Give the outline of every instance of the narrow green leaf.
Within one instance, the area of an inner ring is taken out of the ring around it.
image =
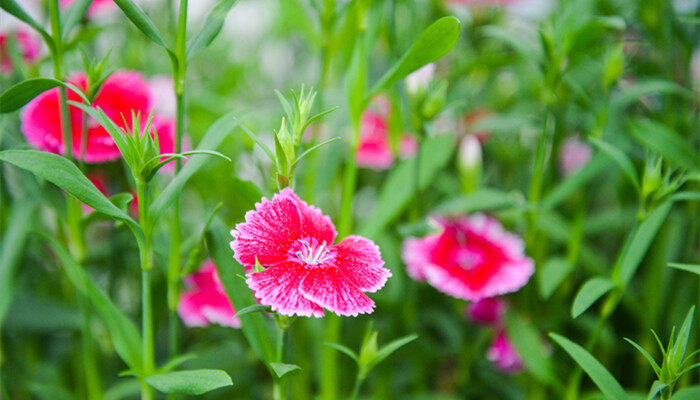
[[[375,237],[390,223],[401,214],[404,209],[410,205],[413,198],[413,188],[415,184],[415,167],[416,157],[403,161],[392,170],[382,186],[375,209],[361,223],[359,229],[360,234],[367,237]],[[419,188],[425,190],[433,181],[435,176],[449,161],[454,149],[454,141],[450,135],[443,135],[425,140],[421,146],[419,153],[420,162],[419,175],[420,173]]]
[[[292,163],[290,167],[294,168],[298,162],[313,151],[323,146],[331,143],[342,138],[338,137],[335,137],[330,139],[329,139],[315,145],[305,151],[300,155],[296,158],[296,160]]]
[[[233,382],[227,373],[221,370],[201,369],[202,370],[179,371],[149,376],[145,380],[148,384],[163,393],[171,394],[200,395],[223,387],[232,386]]]
[[[539,380],[545,383],[554,384],[557,382],[553,372],[552,361],[542,340],[539,333],[534,326],[526,321],[516,313],[508,310],[505,317],[506,329],[509,337],[512,341],[522,358],[528,371]]]
[[[61,30],[63,40],[67,38],[71,31],[80,21],[85,15],[93,0],[77,0],[69,4],[63,11],[61,17]]]
[[[418,38],[397,63],[388,70],[373,87],[365,98],[371,98],[376,94],[391,87],[394,83],[427,64],[436,61],[449,53],[457,43],[460,35],[461,25],[458,19],[449,15],[438,20],[425,29]]]
[[[187,353],[175,357],[171,359],[161,366],[156,369],[156,372],[160,374],[170,372],[177,367],[187,361],[197,358],[195,354],[191,353]]]
[[[234,318],[235,318],[252,313],[261,312],[270,312],[270,307],[259,304],[255,304],[250,306],[249,306],[242,309],[235,313]]]
[[[325,345],[338,351],[346,355],[356,361],[357,361],[358,357],[356,353],[352,350],[347,347],[340,344],[334,343],[324,343]]]
[[[24,22],[40,33],[46,43],[52,52],[55,50],[53,39],[50,34],[19,5],[13,0],[0,0],[0,8]]]
[[[573,303],[571,313],[573,318],[576,318],[585,311],[600,298],[615,287],[615,283],[606,277],[595,277],[588,280],[581,288],[577,294]]]
[[[693,273],[700,275],[700,264],[689,264],[673,263],[669,263],[668,266],[675,269],[687,271]]]
[[[523,206],[525,202],[523,196],[518,192],[508,192],[496,189],[486,188],[482,188],[473,193],[468,194],[449,199],[436,206],[434,212],[440,214],[472,213],[478,211],[506,209],[507,208]]]
[[[36,206],[34,202],[26,200],[16,202],[10,210],[8,224],[0,239],[0,325],[2,325],[6,313],[12,301],[13,296],[16,292],[14,289],[14,276],[20,260],[24,252],[25,243],[30,229]]]
[[[298,365],[281,363],[274,362],[269,364],[271,369],[273,370],[277,378],[281,379],[289,374],[295,373],[300,371],[302,369]]]
[[[642,144],[651,150],[661,155],[669,162],[677,165],[691,171],[697,171],[699,168],[698,155],[691,143],[684,138],[665,126],[656,122],[646,119],[638,119],[630,124],[632,135]]]
[[[18,83],[5,90],[0,96],[0,113],[7,113],[15,111],[25,105],[37,96],[45,91],[58,86],[64,86],[73,90],[75,89],[75,86],[52,78],[32,78]],[[76,93],[82,97],[84,101],[87,101],[81,91],[77,89]]]
[[[253,132],[244,125],[240,124],[241,128],[248,137],[252,140],[263,150],[270,160],[274,163],[277,161],[273,152],[258,136],[258,135]]]
[[[657,397],[657,396],[661,391],[662,390],[668,387],[668,385],[660,381],[656,380],[655,380],[651,387],[647,397],[647,400],[652,400]]]
[[[541,205],[544,210],[551,210],[565,200],[571,196],[604,171],[605,171],[609,163],[608,158],[602,155],[596,154],[585,166],[575,173],[567,177],[559,183],[546,195],[542,199]]]
[[[548,260],[538,272],[538,286],[541,297],[546,300],[554,293],[559,286],[574,268],[573,264],[562,258],[556,257]]]
[[[653,358],[645,349],[635,342],[627,338],[623,338],[636,348],[647,360],[653,369],[656,375],[660,376],[661,372],[661,368],[658,364]]]
[[[628,396],[622,387],[604,366],[582,347],[566,338],[555,333],[550,333],[549,336],[567,352],[587,374],[605,396],[608,400],[627,400]]]
[[[215,217],[209,227],[207,234],[207,241],[211,256],[215,264],[225,290],[235,309],[242,310],[252,305],[258,304],[251,291],[246,284],[245,280],[237,276],[246,274],[244,268],[235,261],[229,245],[231,238],[229,230],[218,217]],[[243,333],[252,349],[261,361],[268,364],[276,359],[276,352],[274,346],[277,328],[260,313],[251,313],[240,317]]]
[[[130,319],[119,310],[109,298],[99,288],[81,266],[76,263],[65,248],[51,236],[44,235],[45,240],[55,255],[68,278],[77,291],[88,299],[104,323],[111,338],[116,351],[129,368],[138,374],[142,369],[142,361],[141,338],[139,331]]]
[[[188,180],[198,171],[204,166],[209,159],[206,157],[197,157],[190,160],[164,189],[158,197],[154,200],[149,209],[149,213],[155,221],[166,212],[167,209],[174,201]],[[198,145],[196,150],[214,150],[219,147],[224,140],[235,127],[238,123],[231,112],[221,117],[211,125]]]
[[[662,80],[642,80],[613,95],[611,99],[611,109],[616,113],[620,113],[623,109],[646,96],[661,94],[675,94],[690,99],[694,98],[693,92],[674,82]]]
[[[640,185],[637,173],[631,160],[620,150],[616,147],[595,137],[589,138],[590,142],[616,163],[621,169],[625,175],[635,187],[639,191]]]
[[[691,332],[694,315],[695,305],[693,305],[688,312],[685,319],[683,324],[678,334],[677,339],[671,351],[671,355],[674,365],[682,365],[686,353],[689,340]]]
[[[417,334],[411,334],[397,339],[381,347],[370,363],[369,369],[378,364],[400,348],[419,338]]]
[[[210,12],[207,16],[200,30],[187,45],[187,57],[188,59],[211,44],[211,43],[218,35],[222,28],[226,18],[232,7],[236,4],[238,0],[221,0]]]
[[[129,20],[150,39],[155,43],[163,48],[168,49],[168,47],[157,28],[141,8],[141,7],[131,0],[114,0],[118,7],[122,10]]]
[[[697,400],[700,396],[700,386],[691,386],[693,387],[688,387],[678,390],[671,398],[671,400]]]
[[[657,233],[666,219],[672,207],[672,203],[668,201],[658,206],[653,212],[651,212],[647,217],[630,235],[629,241],[622,254],[619,263],[619,267],[614,271],[613,280],[623,287],[627,285],[635,273]]]
[[[495,25],[488,25],[479,29],[479,33],[486,37],[498,40],[509,46],[519,54],[523,59],[528,60],[536,64],[542,63],[543,57],[542,52],[539,47],[516,32],[514,30]]]

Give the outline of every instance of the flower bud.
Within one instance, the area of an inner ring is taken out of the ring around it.
[[[479,141],[475,135],[467,135],[461,141],[458,153],[458,168],[463,191],[466,193],[472,192],[479,186],[482,172],[482,161],[481,146]]]
[[[434,76],[435,68],[434,63],[429,63],[412,73],[408,75],[405,79],[405,84],[409,95],[417,95],[426,91]]]

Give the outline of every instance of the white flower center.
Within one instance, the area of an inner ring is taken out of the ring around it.
[[[299,240],[300,249],[295,252],[296,257],[308,265],[318,265],[328,260],[330,256],[327,244],[324,240],[321,244],[316,243],[312,244],[305,240]]]

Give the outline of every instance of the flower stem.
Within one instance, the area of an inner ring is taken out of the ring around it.
[[[278,377],[273,374],[273,400],[286,400],[286,394],[283,383],[281,378]],[[283,363],[284,345],[284,337],[287,330],[281,326],[278,330],[278,334],[276,344],[276,358],[278,363]]]
[[[145,239],[141,256],[142,282],[142,341],[143,373],[147,376],[153,372],[154,368],[154,336],[152,312],[151,279],[152,260],[151,247],[151,227],[148,213],[149,201],[147,190],[147,184],[141,178],[137,178],[137,191],[139,214],[139,222],[145,234]],[[154,392],[152,388],[143,381],[141,383],[141,396],[142,400],[150,400],[154,399]]]
[[[351,396],[351,400],[356,400],[358,397],[364,378],[360,376],[360,373],[358,372],[354,386]]]

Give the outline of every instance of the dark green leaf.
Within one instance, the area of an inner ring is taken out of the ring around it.
[[[541,205],[544,210],[551,210],[563,201],[568,198],[601,173],[606,170],[609,163],[606,157],[599,155],[595,155],[585,166],[575,173],[567,177],[553,188],[542,200]]]
[[[606,277],[594,277],[589,280],[581,287],[574,300],[571,312],[573,318],[576,318],[585,311],[600,298],[615,287],[615,283]]]
[[[588,139],[601,151],[607,155],[611,159],[620,167],[625,175],[635,187],[635,188],[639,190],[640,186],[637,173],[631,160],[626,155],[626,154],[616,147],[608,143],[594,137]]]
[[[45,235],[45,239],[55,255],[66,275],[76,290],[88,299],[104,323],[111,338],[116,351],[128,366],[138,374],[142,369],[142,361],[141,338],[139,331],[133,323],[99,288],[81,266],[76,263],[65,248],[52,237]]]
[[[413,189],[415,185],[416,157],[403,161],[393,169],[381,188],[376,207],[364,221],[360,224],[359,231],[362,236],[375,237],[408,206],[413,198]],[[419,188],[425,190],[433,181],[436,174],[447,164],[454,150],[454,141],[451,135],[444,135],[424,140],[419,152],[420,162],[419,175],[420,173]]]
[[[270,307],[259,304],[255,304],[244,308],[240,310],[235,313],[234,318],[235,318],[252,313],[261,312],[270,312]]]
[[[627,338],[623,338],[636,348],[647,360],[653,369],[657,376],[660,376],[661,372],[661,368],[658,364],[648,352],[642,347],[635,342]]]
[[[325,345],[334,349],[346,355],[356,361],[357,361],[358,357],[356,353],[352,350],[347,347],[340,344],[332,343],[324,343]]]
[[[293,373],[300,371],[302,367],[292,364],[278,363],[274,362],[269,364],[271,369],[273,370],[278,379],[281,379],[287,375]]]
[[[551,359],[541,338],[539,333],[534,326],[526,321],[514,312],[508,311],[505,316],[506,326],[508,336],[515,346],[522,358],[528,371],[539,380],[546,383],[552,384],[556,383],[553,371]]]
[[[668,266],[673,268],[690,272],[700,275],[700,264],[687,264],[673,263],[669,263]]]
[[[168,49],[167,45],[160,34],[158,30],[153,23],[141,8],[131,0],[113,0],[117,5],[138,29],[142,31],[145,35],[155,43],[164,48]]]
[[[236,4],[238,0],[221,0],[212,10],[207,16],[200,30],[187,45],[187,57],[188,59],[195,54],[205,48],[217,37],[221,30],[225,20],[232,7]]]
[[[58,80],[49,78],[33,78],[17,83],[0,94],[0,113],[9,113],[21,108],[37,96],[45,91],[58,86],[65,86],[74,89],[73,85],[66,84]],[[83,97],[82,92],[78,91],[76,93]]]
[[[586,373],[601,391],[608,400],[627,400],[628,396],[622,387],[604,366],[582,347],[564,337],[554,333],[549,333],[550,337],[564,349],[577,363]]]
[[[656,380],[650,389],[649,393],[647,397],[647,400],[653,400],[658,395],[661,390],[665,389],[668,385],[660,381]]]
[[[2,234],[2,238],[0,238],[0,325],[2,325],[5,315],[12,301],[12,298],[16,291],[14,287],[15,272],[24,252],[24,248],[28,233],[32,225],[31,222],[34,217],[35,203],[26,199],[21,201],[16,202],[9,212],[9,221],[6,229]]]
[[[378,351],[375,356],[370,363],[369,368],[371,368],[378,364],[390,355],[400,348],[417,339],[418,338],[418,334],[411,334],[397,339],[381,347]]]
[[[663,156],[665,160],[671,163],[682,167],[690,171],[695,171],[699,169],[698,156],[691,143],[684,138],[665,126],[656,122],[645,119],[640,119],[631,123],[631,132],[636,139],[651,150]]]
[[[538,270],[538,286],[540,294],[543,299],[548,299],[556,290],[573,269],[574,266],[569,262],[562,258],[551,258],[546,262],[542,268]]]
[[[459,38],[461,29],[461,25],[458,19],[449,15],[438,20],[425,29],[414,43],[402,57],[390,70],[385,73],[368,94],[365,98],[371,98],[377,93],[387,89],[396,82],[416,70],[429,63],[436,61],[449,53],[456,44]]]
[[[678,335],[673,347],[670,352],[671,359],[674,365],[682,365],[687,349],[687,347],[690,337],[694,315],[695,305],[693,305],[688,312],[681,328],[678,333]]]
[[[197,157],[191,159],[164,189],[158,197],[154,200],[149,209],[149,213],[155,221],[164,213],[177,197],[188,180],[208,162],[208,157]],[[231,112],[221,117],[211,125],[198,145],[196,150],[215,150],[224,140],[230,133],[238,123]]]
[[[200,395],[220,388],[233,385],[232,381],[228,374],[222,370],[200,369],[202,370],[179,371],[149,376],[145,379],[148,384],[164,394],[173,394]]]
[[[54,44],[53,39],[49,33],[44,30],[42,26],[38,23],[20,6],[13,0],[0,0],[0,8],[1,8],[10,14],[16,17],[30,26],[42,35],[42,36],[52,52],[54,51]]]

